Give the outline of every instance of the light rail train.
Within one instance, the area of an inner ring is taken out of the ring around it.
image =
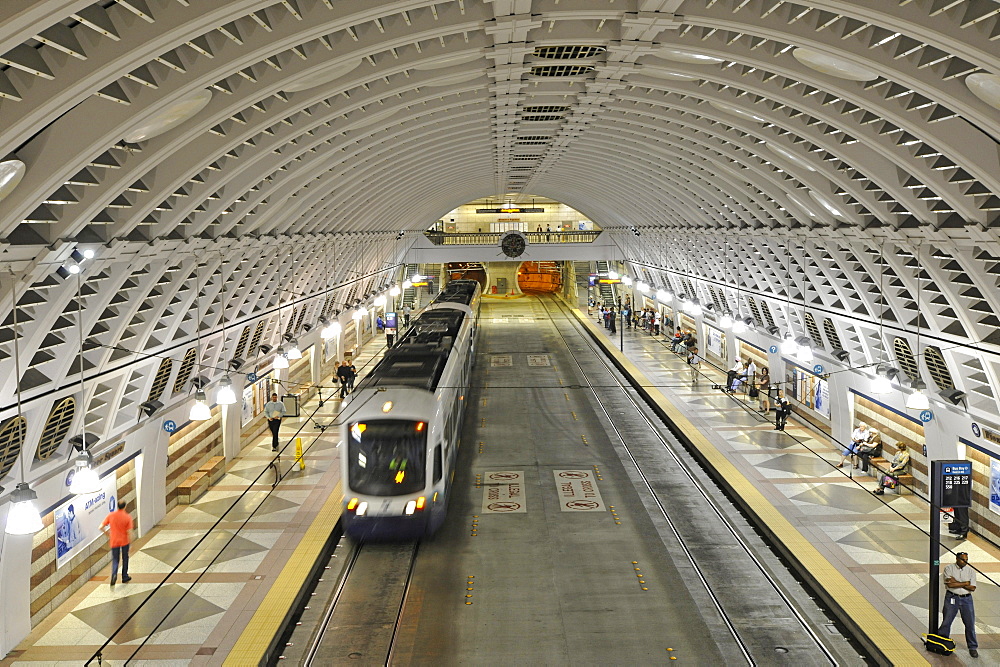
[[[432,534],[443,524],[447,510],[475,350],[481,294],[479,282],[471,280],[451,280],[346,401],[341,414],[341,456],[345,495],[343,518],[345,533],[358,540],[406,539]]]

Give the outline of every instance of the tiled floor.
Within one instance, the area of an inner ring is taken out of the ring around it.
[[[193,505],[175,507],[153,531],[134,543],[130,563],[131,583],[110,587],[106,571],[93,579],[35,628],[26,640],[1,665],[82,665],[137,610],[103,653],[104,664],[121,664],[135,654],[130,664],[163,666],[218,663],[243,629],[241,620],[269,586],[285,562],[287,550],[295,547],[304,527],[310,524],[339,477],[335,430],[322,432],[304,418],[283,420],[281,441],[286,442],[300,426],[308,465],[303,472],[294,463],[294,443],[279,457],[281,471],[291,471],[272,493],[273,473],[267,469],[272,460],[269,432],[244,449],[229,466],[226,475]],[[382,350],[380,337],[365,347],[355,361],[362,373],[373,366]],[[328,399],[318,415],[323,423],[332,422],[341,401]],[[319,397],[303,404],[301,415],[311,414]]]
[[[840,452],[826,437],[791,420],[785,432],[773,431],[773,411],[769,420],[749,406],[744,396],[732,397],[710,387],[724,378],[724,372],[703,363],[704,376],[693,386],[686,363],[668,349],[663,338],[627,329],[624,335],[624,353],[670,399],[768,496],[856,587],[866,595],[908,637],[916,641],[926,629],[928,588],[928,505],[916,496],[888,494],[880,497],[872,494],[877,480],[856,470],[836,467]],[[981,576],[975,598],[981,664],[1000,664],[1000,589]],[[1000,547],[974,536],[960,542],[946,535],[942,539],[945,547],[970,553],[970,563],[1000,582]],[[958,619],[951,629],[959,647],[955,655],[958,660],[972,662],[965,649],[964,628]],[[942,549],[941,566],[954,561],[953,556]]]

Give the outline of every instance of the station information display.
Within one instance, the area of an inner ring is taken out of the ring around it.
[[[546,210],[543,208],[477,208],[475,213],[480,214],[488,213],[497,214],[508,214],[512,213],[516,214],[521,213],[542,213]]]
[[[939,507],[971,507],[972,491],[972,464],[968,461],[932,461],[932,474],[933,504]]]

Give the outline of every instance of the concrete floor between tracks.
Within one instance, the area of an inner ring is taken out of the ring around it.
[[[728,533],[691,489],[711,485],[703,473],[688,481],[601,364],[576,324],[587,315],[558,310],[554,298],[484,301],[481,337],[448,522],[438,535],[422,542],[393,652],[397,664],[656,664],[667,661],[701,664],[745,664],[748,654],[759,664],[831,665],[829,656],[810,640],[808,625],[839,664],[863,664],[849,645],[795,587],[794,581],[751,533],[731,506],[722,511],[743,537]],[[627,330],[623,360],[640,384],[646,385],[739,482],[743,492],[771,516],[779,537],[808,552],[816,580],[831,585],[895,664],[919,664],[931,656],[916,649],[924,615],[926,507],[909,496],[872,497],[873,478],[848,478],[833,467],[839,455],[813,432],[793,422],[785,433],[773,432],[763,418],[742,409],[734,399],[711,389],[714,370],[693,387],[686,366],[657,338]],[[123,664],[177,599],[182,601],[136,656],[143,665],[256,664],[299,590],[296,583],[319,553],[315,544],[331,523],[326,513],[341,500],[334,434],[320,436],[304,473],[289,476],[196,584],[205,562],[220,553],[213,547],[171,576],[161,592],[163,604],[148,605],[105,653],[105,664]],[[196,504],[175,510],[134,548],[131,583],[111,590],[103,573],[41,623],[2,665],[80,665],[137,605],[271,459],[264,436],[228,467],[227,476]],[[982,580],[976,599],[983,664],[998,661],[996,589]],[[802,609],[799,623],[737,543],[742,539],[765,558],[764,568]],[[974,538],[960,545],[986,573],[1000,571],[1000,550]],[[229,539],[249,512],[247,507],[208,541]],[[323,664],[371,664],[370,657],[344,654]],[[597,338],[616,344],[601,327],[591,327]],[[822,461],[799,444],[827,453]]]

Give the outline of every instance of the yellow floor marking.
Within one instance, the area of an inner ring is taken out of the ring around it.
[[[929,663],[923,655],[837,570],[742,473],[739,468],[723,455],[688,419],[672,402],[668,400],[636,366],[616,348],[606,343],[604,335],[594,337],[607,354],[614,356],[629,375],[635,378],[657,404],[687,437],[712,467],[729,483],[736,493],[795,558],[805,565],[812,577],[855,624],[851,631],[866,636],[894,665],[921,665]],[[570,310],[588,329],[599,331],[597,327],[575,307]]]
[[[244,665],[259,664],[272,640],[277,634],[297,595],[305,584],[307,577],[329,536],[331,528],[341,516],[343,497],[343,485],[339,482],[309,527],[270,589],[224,661],[225,666],[236,667]]]
[[[578,420],[578,418],[575,412],[571,411],[571,414],[574,420]]]

